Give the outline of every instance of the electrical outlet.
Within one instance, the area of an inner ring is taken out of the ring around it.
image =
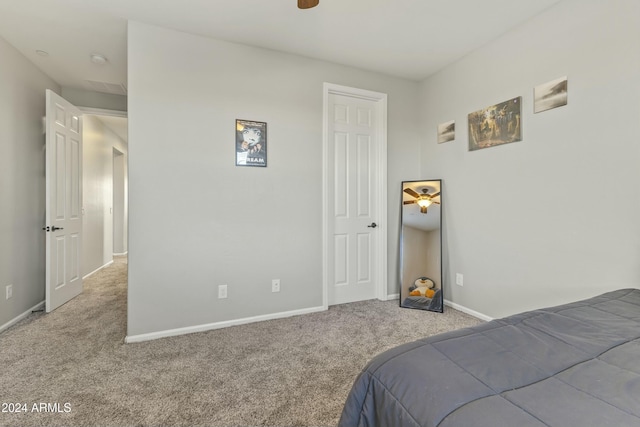
[[[460,286],[463,286],[463,274],[457,273],[456,274],[456,284]]]
[[[218,298],[221,299],[226,299],[228,294],[227,293],[228,289],[226,284],[222,285],[219,285],[218,288]]]
[[[272,292],[280,292],[280,279],[273,279],[272,282]]]
[[[11,299],[13,295],[13,285],[11,284],[6,286],[6,300]]]

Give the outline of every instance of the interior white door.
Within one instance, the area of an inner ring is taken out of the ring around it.
[[[46,311],[50,312],[67,302],[82,292],[81,259],[82,245],[82,118],[80,110],[52,91],[46,90],[46,97],[46,282]]]
[[[377,114],[375,101],[338,94],[330,93],[328,101],[328,175],[329,187],[328,208],[329,216],[328,271],[329,278],[328,301],[329,305],[345,303],[375,298],[377,294],[377,278],[375,264],[379,234],[386,232],[378,227],[377,197],[378,191],[377,169],[378,159],[376,124]]]

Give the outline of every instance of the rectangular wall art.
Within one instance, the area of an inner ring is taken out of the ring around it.
[[[535,87],[534,90],[534,114],[562,106],[567,105],[568,95],[568,80],[566,76]]]
[[[451,141],[455,139],[455,121],[451,121],[439,124],[437,130],[437,143],[442,143]]]
[[[267,123],[254,121],[242,120],[236,119],[236,166],[252,166],[267,167]]]
[[[469,151],[472,151],[522,140],[521,121],[521,97],[517,97],[472,113],[468,114],[469,138]]]

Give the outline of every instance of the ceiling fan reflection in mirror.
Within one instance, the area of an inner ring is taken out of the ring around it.
[[[405,188],[403,191],[413,197],[416,200],[403,201],[403,205],[413,204],[417,203],[419,205],[421,213],[426,214],[428,206],[430,206],[432,203],[439,204],[441,203],[434,200],[432,200],[440,195],[439,191],[432,194],[428,194],[429,188],[422,188],[422,194],[417,193],[417,192],[410,188]]]
[[[307,9],[312,8],[318,5],[319,4],[319,0],[298,0],[298,8],[303,9]]]

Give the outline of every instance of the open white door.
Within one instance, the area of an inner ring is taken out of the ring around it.
[[[82,247],[82,120],[80,110],[52,91],[46,90],[46,225],[44,229],[46,233],[46,311],[50,312],[67,302],[82,292],[81,259]]]

